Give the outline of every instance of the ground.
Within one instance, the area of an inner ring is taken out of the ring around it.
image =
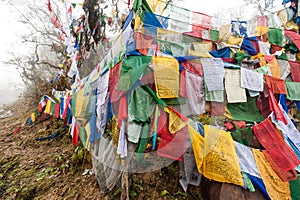
[[[41,122],[37,122],[33,125],[29,125],[25,122],[34,110],[26,101],[20,101],[0,111],[0,199],[107,199],[120,199],[121,188],[116,186],[113,191],[107,194],[101,194],[96,178],[92,172],[91,158],[88,151],[84,150],[81,146],[73,147],[67,128],[62,131],[55,137],[51,139],[41,140],[37,140],[37,138],[44,138],[55,133],[63,127],[63,121],[49,117],[45,117]],[[190,186],[187,193],[183,192],[178,180],[178,166],[176,162],[169,166],[157,171],[141,174],[131,174],[129,192],[130,199],[201,199],[199,187]]]

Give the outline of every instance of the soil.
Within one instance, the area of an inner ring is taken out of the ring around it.
[[[72,145],[68,129],[63,127],[63,122],[49,116],[37,121],[31,125],[26,123],[31,114],[35,110],[25,100],[4,108],[0,111],[0,115],[6,112],[13,114],[0,118],[0,199],[103,199],[120,199],[122,189],[118,185],[109,194],[102,194],[92,170],[91,157],[88,151],[79,146],[76,147]],[[131,174],[130,179],[129,193],[130,199],[201,199],[199,187],[190,186],[186,194],[182,189],[178,181],[179,177],[178,163],[174,162],[172,165],[156,171],[142,174]],[[56,136],[52,135],[60,131]]]

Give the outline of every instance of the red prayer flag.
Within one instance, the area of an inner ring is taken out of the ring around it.
[[[198,63],[190,61],[186,60],[188,61],[181,62],[181,65],[187,70],[199,76],[203,76],[203,67],[201,63]]]
[[[180,96],[184,97],[185,98],[187,97],[186,90],[186,71],[184,70],[183,69],[180,73]]]
[[[59,19],[55,13],[54,12],[50,12],[51,19],[50,17],[51,21],[56,28],[61,28],[61,25]]]
[[[261,26],[268,27],[268,17],[266,16],[259,16],[256,18],[257,22],[257,26]]]
[[[188,131],[187,129],[187,125],[180,130],[172,135],[169,131],[166,131],[162,132],[160,141],[158,145],[158,148],[157,152],[158,156],[166,157],[167,158],[180,161],[181,163],[183,160],[183,155],[185,151],[185,147],[187,136]],[[167,124],[165,125],[168,126],[168,122],[164,124]],[[166,128],[165,130],[169,128],[167,127]]]
[[[284,171],[280,168],[278,166],[274,161],[267,151],[264,150],[262,151],[272,168],[280,178],[283,182],[289,182],[293,180],[296,180],[297,178],[297,172],[293,169],[286,172]]]
[[[127,99],[126,95],[124,96],[120,99],[119,105],[118,116],[118,127],[122,126],[121,125],[122,120],[127,119],[128,117],[127,103]]]
[[[117,89],[116,86],[117,88],[118,79],[121,67],[121,62],[120,62],[115,65],[115,66],[110,69],[109,74],[110,72],[109,79],[109,89],[111,102],[115,102],[112,100],[112,96],[116,89]]]
[[[79,128],[80,130],[79,123],[77,122],[75,122],[74,126],[74,130],[72,136],[72,143],[75,147],[76,146],[79,140],[79,130],[80,132]]]
[[[54,118],[59,118],[60,114],[60,103],[56,103],[54,109]]]
[[[48,0],[47,7],[48,5],[48,9],[51,13],[53,11],[51,5],[50,0]]]
[[[278,94],[287,94],[286,86],[284,80],[276,77],[270,76],[265,74],[264,76],[266,81],[266,83],[268,87],[273,93]]]
[[[270,90],[269,88],[269,102],[270,110],[273,111],[276,119],[281,121],[285,124],[288,124],[284,115],[278,104],[278,103],[273,94]]]
[[[212,16],[207,15],[199,12],[192,12],[191,20],[192,24],[202,28],[205,29],[210,30],[212,27]]]
[[[286,172],[292,170],[297,166],[300,164],[300,161],[295,153],[285,142],[283,138],[273,124],[269,118],[266,118],[265,120],[254,126],[253,127],[253,131],[256,137],[260,143],[266,150],[266,151],[280,169]]]
[[[290,69],[292,77],[292,80],[295,82],[300,82],[300,63],[295,62],[291,61],[288,61],[290,65]]]
[[[291,30],[284,30],[284,34],[291,39],[293,43],[297,46],[298,49],[300,49],[300,35],[298,33]]]

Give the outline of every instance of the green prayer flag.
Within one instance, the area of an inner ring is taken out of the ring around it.
[[[234,141],[238,142],[247,146],[251,145],[250,144],[250,140],[253,135],[253,132],[251,127],[246,127],[248,128],[241,129],[232,122],[234,125],[236,129],[235,131],[231,131],[231,135]]]
[[[268,75],[270,70],[270,66],[262,66],[262,67],[255,69],[258,73],[267,74]]]
[[[238,120],[250,122],[260,122],[264,120],[259,110],[256,105],[256,98],[248,97],[247,100],[247,102],[237,103],[229,103],[228,102],[227,107],[230,113],[234,120]]]
[[[186,44],[180,44],[163,40],[159,40],[159,39],[157,40],[161,51],[165,53],[171,53],[171,55],[176,56],[182,56],[187,55],[188,50],[185,45]]]
[[[55,102],[51,102],[51,114],[54,115],[55,109],[55,105],[56,103]]]
[[[149,126],[149,124],[148,123],[144,123],[144,125],[142,127],[141,134],[137,150],[136,159],[139,162],[143,161],[144,155],[144,153],[146,149],[148,143],[150,139],[148,136]]]
[[[72,96],[71,112],[71,116],[75,116],[76,108],[76,99],[77,93],[74,92]]]
[[[286,81],[285,84],[286,84],[287,94],[287,99],[291,100],[300,101],[300,82],[296,82]]]
[[[214,41],[218,41],[219,39],[219,31],[217,30],[210,30],[211,40]]]
[[[246,58],[250,58],[250,55],[248,55],[242,52],[237,52],[234,54],[234,58],[238,61],[236,62],[240,62]]]
[[[79,136],[80,139],[82,143],[84,148],[86,147],[86,141],[87,135],[85,129],[85,127],[80,127]]]
[[[241,172],[245,183],[250,192],[255,192],[255,189],[250,179],[247,174],[248,173],[242,172]]]
[[[279,56],[276,56],[277,59],[288,60],[288,57],[286,53],[285,52],[281,52],[283,53]]]
[[[284,45],[283,44],[283,34],[281,29],[277,28],[269,28],[268,37],[270,43],[273,44],[280,46]]]
[[[286,44],[282,47],[284,48],[286,52],[289,51],[293,52],[294,53],[298,52],[298,47],[297,49],[296,45],[291,42]]]
[[[131,93],[128,105],[128,114],[132,116],[133,120],[137,122],[148,122],[154,110],[156,104],[154,98],[146,91],[140,87],[138,87]]]
[[[300,177],[298,177],[297,180],[294,180],[289,182],[290,188],[290,192],[291,194],[292,200],[300,200]]]
[[[132,8],[137,14],[140,18],[143,23],[144,21],[144,12],[149,12],[153,13],[149,5],[146,0],[135,0]]]
[[[149,56],[131,56],[122,60],[121,66],[121,70],[118,82],[117,89],[122,90],[130,90],[132,87],[141,76],[146,68],[149,64],[153,57]]]

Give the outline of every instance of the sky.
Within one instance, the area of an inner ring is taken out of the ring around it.
[[[240,6],[244,3],[243,2],[242,0],[215,0],[211,1],[203,0],[177,0],[179,6],[186,8],[190,10],[201,12],[209,15],[214,16],[214,14],[219,12],[223,12],[227,9],[240,7],[240,9],[244,9],[246,13],[246,17],[252,17],[253,9],[249,8],[251,7],[245,8],[244,6]],[[284,8],[282,4],[282,0],[275,0],[274,5],[275,5],[275,9],[273,10],[279,10]]]

